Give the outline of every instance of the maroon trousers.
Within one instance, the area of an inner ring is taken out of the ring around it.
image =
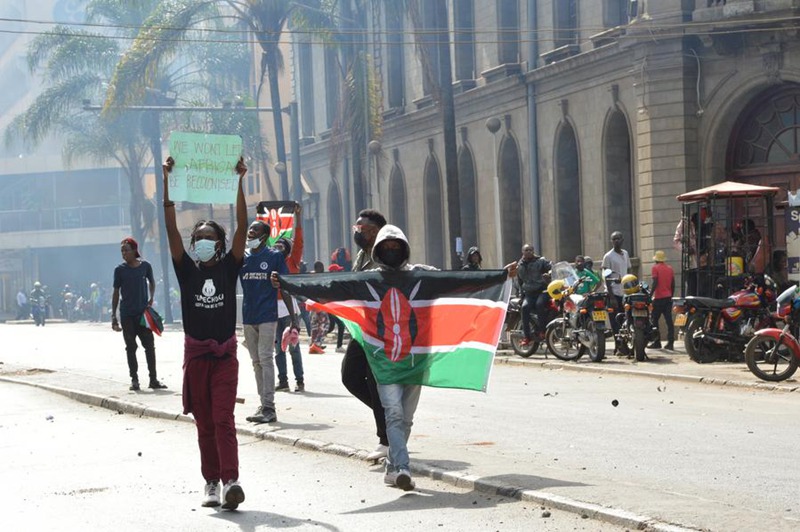
[[[185,385],[184,390],[189,392],[191,411],[194,416],[197,429],[201,460],[201,472],[206,481],[221,480],[223,484],[239,478],[238,463],[238,445],[234,417],[234,410],[238,381],[238,358],[230,355],[219,357],[208,355],[194,358],[188,362],[184,372]]]

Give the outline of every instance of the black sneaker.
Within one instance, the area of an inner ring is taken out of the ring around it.
[[[305,391],[304,384],[304,382],[297,382],[295,390],[295,392],[299,392],[301,393]]]
[[[132,384],[130,385],[129,390],[134,391],[139,391],[140,389],[140,385],[138,381],[139,380],[132,380]]]
[[[289,388],[288,382],[279,382],[277,386],[275,388],[276,391],[290,391],[290,386]]]
[[[151,380],[148,386],[148,388],[153,389],[165,389],[168,387],[167,386],[157,380],[153,379],[155,380]]]
[[[259,406],[255,414],[251,416],[246,416],[246,421],[251,422],[261,423],[264,422],[263,419],[263,407]]]

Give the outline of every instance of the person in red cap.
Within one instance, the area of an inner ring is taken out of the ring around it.
[[[141,323],[141,318],[146,308],[152,306],[156,288],[152,267],[149,263],[141,258],[136,240],[130,237],[121,240],[121,253],[123,262],[114,269],[112,305],[112,330],[122,332],[125,343],[129,373],[131,380],[130,390],[138,391],[140,387],[138,376],[138,364],[136,353],[138,347],[136,339],[140,341],[144,350],[149,374],[149,389],[163,389],[167,387],[157,380],[155,352],[153,332]],[[119,321],[116,314],[118,306],[120,311]]]

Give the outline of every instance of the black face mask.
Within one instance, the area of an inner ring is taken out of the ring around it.
[[[354,241],[356,245],[363,249],[365,249],[369,246],[368,242],[366,238],[362,232],[355,232],[353,236]]]
[[[404,261],[405,255],[404,250],[400,249],[383,249],[380,254],[379,257],[384,264],[390,267],[394,268],[398,268]]]

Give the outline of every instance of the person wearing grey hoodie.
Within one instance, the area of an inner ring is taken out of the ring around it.
[[[413,384],[384,384],[378,383],[377,388],[385,414],[387,436],[389,444],[388,456],[386,460],[384,482],[389,485],[395,486],[405,491],[413,490],[415,486],[409,468],[409,457],[407,444],[413,422],[413,418],[420,396],[421,386]],[[409,265],[410,247],[404,233],[396,226],[388,224],[381,228],[376,237],[372,250],[372,260],[377,267],[370,271],[407,271],[420,269],[433,270],[438,268],[426,265]]]

